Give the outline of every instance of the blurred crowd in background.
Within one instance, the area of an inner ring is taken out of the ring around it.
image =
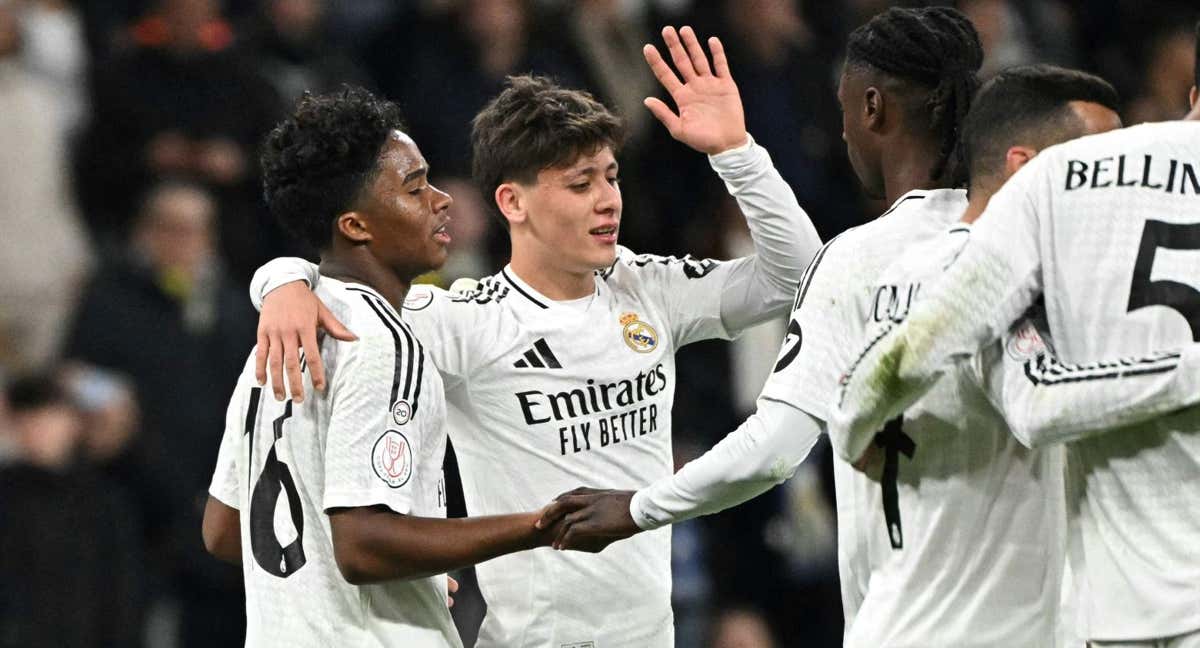
[[[701,35],[721,35],[745,104],[748,130],[765,146],[825,239],[873,217],[885,207],[864,199],[846,161],[835,89],[845,35],[879,11],[896,2],[869,0],[0,0],[0,646],[240,646],[244,619],[240,568],[218,563],[202,550],[201,509],[223,429],[226,402],[254,340],[256,318],[245,289],[255,267],[276,255],[312,254],[285,236],[267,214],[259,193],[257,143],[300,95],[357,83],[401,103],[412,135],[431,164],[433,182],[454,195],[452,257],[433,282],[491,274],[507,261],[507,237],[470,181],[469,122],[509,74],[533,71],[589,90],[628,120],[630,137],[620,156],[625,204],[620,241],[636,251],[730,257],[753,251],[744,221],[701,155],[673,142],[640,103],[659,90],[639,51],[665,24],[692,24]],[[743,507],[675,527],[674,594],[679,647],[838,646],[842,637],[829,454],[821,447],[793,480]],[[1177,118],[1186,112],[1198,8],[1193,0],[964,0],[955,4],[974,20],[986,50],[985,76],[1012,64],[1047,61],[1100,73],[1122,91],[1126,124]],[[673,437],[679,464],[703,452],[750,413],[782,338],[782,323],[755,331],[734,343],[699,343],[680,354]],[[483,609],[468,570],[454,613],[469,646]]]

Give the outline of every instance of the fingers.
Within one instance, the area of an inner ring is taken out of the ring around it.
[[[459,584],[457,580],[451,576],[447,576],[448,582],[448,591],[453,594],[459,590]]]
[[[711,76],[711,71],[707,57],[693,29],[689,26],[684,26],[680,31],[680,35],[685,49],[697,76]]]
[[[564,494],[543,509],[543,513],[535,525],[538,529],[548,528],[565,515],[578,511],[586,506],[590,500],[581,497]]]
[[[300,341],[307,361],[307,366],[314,388],[318,390],[324,391],[326,386],[322,358],[315,331],[311,330],[306,330],[301,333]]]
[[[685,83],[693,79],[697,76],[697,72],[675,29],[668,26],[663,29],[662,34],[673,63]]]
[[[672,94],[682,87],[682,83],[671,68],[665,61],[657,48],[647,43],[643,48],[643,55],[653,74],[667,91]]]
[[[260,328],[257,333],[257,337],[255,353],[256,357],[255,364],[255,376],[257,383],[260,387],[266,384],[269,343],[269,339],[265,332]]]
[[[318,316],[317,325],[333,337],[338,340],[350,342],[358,340],[357,336],[338,320],[328,308],[322,303],[318,302]]]
[[[586,519],[589,515],[587,511],[580,510],[570,513],[564,518],[563,523],[552,545],[554,549],[560,550],[566,547],[565,540],[571,533],[572,528]]]
[[[667,128],[668,132],[675,136],[678,131],[680,120],[678,116],[662,101],[653,97],[649,97],[644,99],[643,103],[658,120]]]
[[[303,401],[304,395],[299,357],[300,349],[299,338],[292,335],[288,335],[283,338],[284,365],[287,375],[289,388],[294,402],[299,403]],[[277,399],[282,389],[276,388]]]
[[[714,68],[716,76],[722,78],[731,78],[728,62],[721,42],[719,38],[713,36],[708,39],[709,48],[712,55]]]
[[[277,401],[285,400],[285,387],[283,371],[283,359],[284,353],[282,339],[277,333],[269,333],[268,338],[268,363],[272,390]]]

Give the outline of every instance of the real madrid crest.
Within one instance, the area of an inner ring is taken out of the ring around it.
[[[619,319],[622,326],[622,336],[625,342],[630,348],[639,353],[649,353],[658,345],[658,335],[654,328],[639,319],[636,313],[625,313]]]

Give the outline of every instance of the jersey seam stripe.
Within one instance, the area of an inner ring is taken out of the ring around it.
[[[363,295],[363,299],[376,314],[391,334],[394,344],[394,368],[390,403],[394,404],[398,399],[402,369],[403,357],[404,353],[402,348],[403,344],[399,334],[388,319],[368,295]]]
[[[408,342],[408,348],[413,349],[418,358],[415,386],[414,386],[412,369],[413,363],[412,354],[409,358],[408,369],[404,390],[404,398],[408,400],[411,392],[412,396],[410,404],[414,415],[417,411],[423,370],[424,348],[420,341],[407,324],[401,321],[390,312],[384,312],[402,332]]]
[[[258,418],[258,413],[261,395],[262,391],[262,387],[253,387],[250,396],[250,402],[247,411],[244,427],[244,435],[249,435],[248,443],[249,451],[249,455],[247,463],[247,484],[250,490],[247,495],[247,501],[249,501],[252,495],[253,483],[253,468],[254,434],[255,424]]]
[[[905,201],[916,199],[924,199],[928,196],[921,194],[923,195],[912,195],[906,196],[900,199],[887,210],[877,218],[882,218],[890,214],[903,204]]]
[[[1024,368],[1026,377],[1035,385],[1052,385],[1093,380],[1099,380],[1162,373],[1177,369],[1181,353],[1173,353],[1158,357],[1116,361],[1113,365],[1101,367],[1090,367],[1078,365],[1069,365],[1059,362],[1055,357],[1042,355],[1027,361]]]
[[[379,300],[384,304],[387,311],[395,311],[391,304],[386,302],[380,294],[373,290],[367,288],[355,286],[346,286],[345,289],[374,297]],[[396,313],[398,319],[400,316],[398,310]]]
[[[523,289],[510,277],[506,271],[502,269],[501,274],[508,283],[521,294],[535,304],[544,309],[548,309],[547,305],[537,300]]]
[[[807,268],[801,278],[796,300],[792,310],[794,312],[800,308],[804,300],[809,287],[818,267],[827,251],[842,235],[840,234],[829,241],[820,249]]]

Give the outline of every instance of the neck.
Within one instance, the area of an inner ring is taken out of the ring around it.
[[[1188,115],[1184,117],[1184,120],[1191,121],[1200,121],[1200,101],[1198,101],[1191,109]]]
[[[340,280],[364,284],[379,292],[398,312],[401,308],[412,281],[411,277],[402,277],[397,272],[385,267],[372,258],[367,260],[337,255],[327,257],[323,255],[319,268],[321,274]]]
[[[594,271],[578,272],[561,269],[545,261],[551,257],[523,253],[516,240],[513,240],[513,255],[510,263],[512,270],[520,279],[551,300],[562,301],[586,297],[595,291]]]
[[[983,214],[994,192],[981,187],[972,186],[969,191],[968,204],[961,217],[960,221],[964,223],[973,223]]]
[[[882,165],[884,169],[884,193],[887,204],[892,204],[903,195],[913,190],[945,188],[947,183],[939,179],[931,179],[932,162],[938,155],[937,146],[922,139],[907,138],[898,138],[884,147]]]

